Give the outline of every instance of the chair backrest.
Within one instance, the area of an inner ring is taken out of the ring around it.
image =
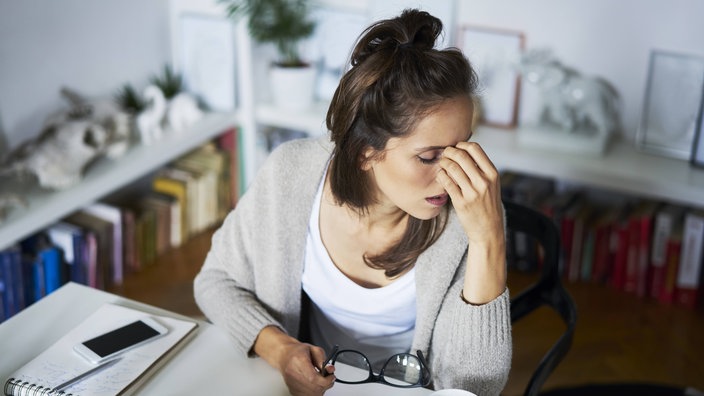
[[[544,253],[540,277],[538,281],[511,299],[511,318],[513,323],[530,313],[543,306],[547,306],[555,310],[566,324],[566,330],[553,345],[543,357],[534,372],[525,390],[525,395],[537,395],[545,381],[550,374],[566,355],[571,346],[577,318],[577,312],[575,303],[562,285],[559,268],[559,261],[561,244],[560,235],[553,221],[542,213],[519,204],[505,200],[504,205],[508,230],[522,232],[534,238],[542,246]]]

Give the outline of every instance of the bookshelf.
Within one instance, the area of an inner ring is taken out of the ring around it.
[[[0,250],[1,250],[79,209],[123,187],[203,143],[217,136],[228,128],[238,124],[238,113],[209,113],[189,130],[178,134],[168,133],[158,142],[151,146],[135,144],[121,157],[113,160],[102,158],[88,168],[81,182],[69,189],[58,191],[49,191],[34,187],[26,197],[27,207],[14,209],[0,225]]]

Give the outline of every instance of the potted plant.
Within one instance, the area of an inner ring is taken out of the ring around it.
[[[275,45],[278,51],[279,57],[272,65],[270,72],[270,84],[274,103],[280,107],[292,109],[301,109],[311,105],[313,98],[315,74],[315,68],[301,58],[299,51],[299,43],[313,34],[315,27],[315,22],[309,18],[309,5],[307,0],[219,0],[226,5],[227,14],[234,19],[244,16],[248,17],[248,30],[254,40],[260,43],[270,43]]]

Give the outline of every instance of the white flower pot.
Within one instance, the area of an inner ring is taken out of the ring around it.
[[[273,101],[276,106],[282,109],[291,110],[303,110],[308,108],[313,104],[316,72],[316,70],[313,66],[301,67],[281,67],[272,65],[270,72],[270,87]]]

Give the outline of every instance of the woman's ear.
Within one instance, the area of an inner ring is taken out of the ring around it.
[[[372,163],[374,160],[376,152],[371,146],[368,146],[363,152],[360,156],[359,163],[360,169],[364,171],[368,171],[372,168]]]

